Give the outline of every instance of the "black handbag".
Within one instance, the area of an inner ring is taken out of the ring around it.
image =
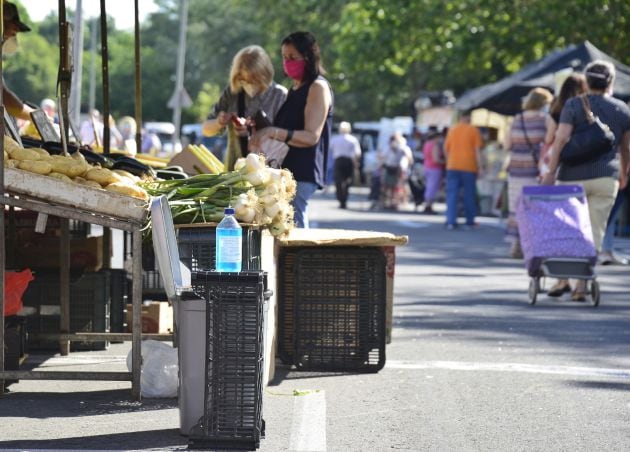
[[[581,95],[580,97],[587,121],[584,125],[575,128],[569,140],[562,149],[560,155],[560,162],[569,166],[574,166],[589,162],[612,150],[615,138],[613,133],[608,126],[601,121],[592,111],[586,95]]]

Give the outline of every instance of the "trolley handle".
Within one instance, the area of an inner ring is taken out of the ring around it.
[[[584,196],[582,192],[581,194],[550,194],[528,195],[524,195],[525,200],[539,200],[546,201],[563,200],[573,198],[577,198],[583,200]]]

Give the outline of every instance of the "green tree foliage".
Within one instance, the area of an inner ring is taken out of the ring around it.
[[[589,40],[603,51],[626,63],[630,54],[630,2],[623,0],[575,0],[571,2],[559,0],[264,0],[189,0],[185,86],[195,105],[183,113],[182,122],[198,121],[205,116],[227,82],[232,57],[241,48],[250,44],[261,44],[270,54],[276,70],[276,80],[288,85],[281,68],[280,40],[294,30],[310,30],[316,35],[321,47],[322,59],[335,93],[336,117],[352,120],[375,119],[386,116],[411,114],[413,102],[420,91],[452,89],[457,95],[468,89],[497,80],[555,49]],[[150,15],[141,28],[143,111],[144,120],[170,120],[173,114],[166,104],[173,93],[178,38],[179,2],[175,0],[158,0],[159,11]],[[20,35],[21,52],[5,61],[5,76],[8,84],[26,99],[36,101],[54,95],[58,59],[56,14],[33,26],[35,32]],[[111,19],[108,23],[111,109],[115,116],[133,114],[134,100],[133,32],[114,30]],[[89,31],[86,26],[84,47],[83,104],[87,105],[87,86],[89,62]],[[97,72],[97,107],[101,105],[100,63]]]

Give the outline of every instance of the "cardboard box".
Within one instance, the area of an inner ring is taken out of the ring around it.
[[[166,302],[152,302],[148,303],[144,302],[142,306],[141,314],[142,324],[142,333],[161,333],[165,334],[169,333],[173,333],[173,307]],[[131,333],[132,317],[132,304],[127,304],[126,320],[127,326],[127,331]]]
[[[204,164],[186,147],[186,148],[172,158],[169,163],[169,166],[181,166],[185,173],[191,176],[208,173],[210,172]]]

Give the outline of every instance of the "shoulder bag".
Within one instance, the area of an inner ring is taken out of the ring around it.
[[[522,112],[520,117],[521,121],[521,126],[523,130],[524,137],[528,146],[530,149],[533,161],[535,162],[536,167],[538,167],[539,160],[540,148],[536,148],[530,141],[528,137],[524,120],[524,115]]]
[[[259,149],[253,151],[264,155],[266,159],[266,165],[273,168],[281,168],[282,163],[289,150],[288,144],[268,137],[261,138],[261,140]],[[260,130],[267,127],[271,126],[271,122],[263,110],[258,110],[254,116],[254,119],[256,130]]]
[[[587,120],[585,124],[575,128],[569,140],[562,149],[560,155],[560,162],[569,166],[574,166],[589,162],[608,152],[613,149],[615,136],[608,126],[601,121],[592,111],[586,94],[578,97],[580,97]]]

